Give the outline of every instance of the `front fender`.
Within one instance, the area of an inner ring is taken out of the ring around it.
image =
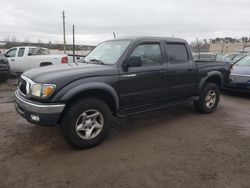
[[[96,90],[102,90],[109,93],[114,98],[116,106],[116,109],[119,109],[119,98],[117,93],[113,87],[105,83],[99,82],[93,82],[89,83],[85,83],[75,86],[72,88],[65,88],[58,92],[58,94],[54,97],[52,101],[67,101],[71,99],[75,96],[82,92],[95,89]]]

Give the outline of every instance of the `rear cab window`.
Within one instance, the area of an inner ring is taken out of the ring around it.
[[[37,48],[29,48],[28,56],[33,56],[37,54],[38,50]]]
[[[188,63],[189,59],[189,55],[187,49],[186,44],[182,43],[168,43],[167,41],[166,46],[167,44],[167,50],[166,48],[167,53],[168,61],[173,64],[184,63]]]

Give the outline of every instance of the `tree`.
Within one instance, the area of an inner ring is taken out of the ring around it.
[[[30,43],[30,41],[28,37],[27,36],[24,40],[24,43]]]
[[[17,38],[14,36],[11,37],[11,42],[15,42],[13,43],[17,42]]]
[[[44,43],[43,42],[39,37],[38,42],[40,44]]]
[[[6,36],[4,39],[4,42],[10,42],[10,36]]]

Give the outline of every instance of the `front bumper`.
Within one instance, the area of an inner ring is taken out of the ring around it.
[[[0,65],[0,79],[7,77],[9,77],[10,73],[9,65],[1,64]]]
[[[48,103],[46,104],[42,103],[38,103],[33,101],[28,100],[21,96],[21,95],[18,90],[15,93],[15,97],[16,105],[15,103],[16,110],[18,113],[28,121],[35,124],[39,125],[48,126],[52,126],[57,124],[60,117],[65,107],[65,104],[52,104]]]
[[[250,93],[250,84],[242,83],[228,83],[230,84],[226,84],[223,88],[224,90],[228,90],[242,92]]]

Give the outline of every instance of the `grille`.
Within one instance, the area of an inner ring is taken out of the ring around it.
[[[20,78],[18,86],[20,91],[25,95],[27,94],[26,89],[26,87],[27,83],[24,79]]]
[[[3,71],[8,71],[9,69],[8,65],[6,64],[0,64],[0,70]]]

